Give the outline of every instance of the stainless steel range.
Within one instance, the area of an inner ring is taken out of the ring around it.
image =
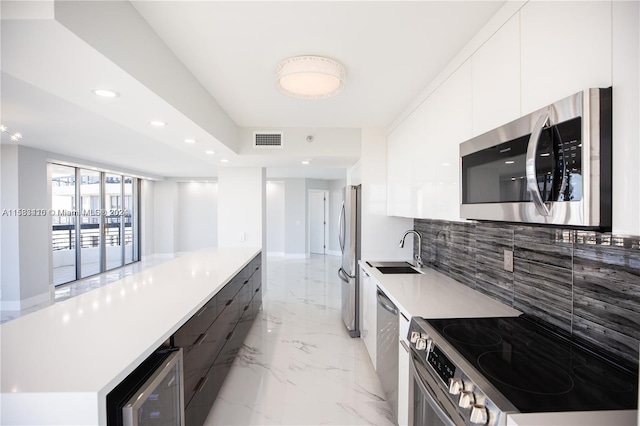
[[[413,378],[410,400],[414,402],[409,424],[418,425],[507,425],[507,416],[534,416],[541,413],[561,413],[565,420],[567,414],[587,412],[592,420],[602,416],[602,424],[635,423],[638,394],[637,367],[612,362],[572,339],[523,315],[519,317],[446,319],[412,319],[408,335],[411,345],[411,367]]]

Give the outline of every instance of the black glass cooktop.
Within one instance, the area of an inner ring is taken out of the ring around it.
[[[566,336],[546,328],[525,316],[508,318],[431,319],[426,321],[460,353],[481,374],[522,412],[575,411],[636,409],[638,401],[638,376],[637,367],[611,362]]]

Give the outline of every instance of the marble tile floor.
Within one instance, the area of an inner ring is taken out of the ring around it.
[[[51,305],[54,303],[63,301],[100,287],[122,279],[128,276],[170,260],[176,256],[168,256],[166,257],[155,257],[137,262],[100,274],[55,287],[53,299],[28,308],[17,311],[4,310],[0,312],[0,324],[15,319]]]
[[[257,317],[205,423],[206,426],[237,425],[395,425],[391,410],[362,340],[350,338],[342,322],[341,313],[341,285],[337,273],[340,257],[313,255],[308,259],[269,258],[267,265],[268,282],[262,309]]]

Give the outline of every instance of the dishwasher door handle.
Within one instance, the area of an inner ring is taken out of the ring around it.
[[[396,316],[398,315],[398,311],[397,309],[384,293],[379,289],[378,289],[377,293],[377,297],[379,305],[392,314]]]

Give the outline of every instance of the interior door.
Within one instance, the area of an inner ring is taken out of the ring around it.
[[[324,191],[311,191],[309,194],[309,206],[310,238],[310,253],[315,254],[325,254],[326,246],[325,236],[326,222],[325,212],[326,200],[326,196]]]

